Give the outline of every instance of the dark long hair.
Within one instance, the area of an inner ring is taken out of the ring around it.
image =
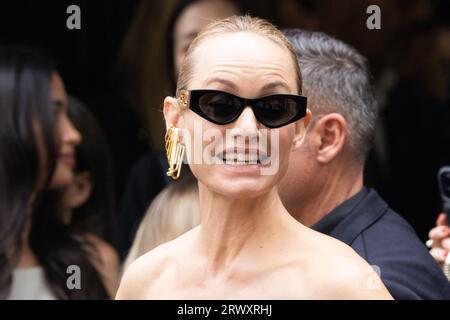
[[[12,281],[12,272],[17,263],[26,226],[30,223],[29,245],[43,269],[50,288],[58,299],[72,299],[107,298],[107,293],[98,273],[92,263],[95,252],[90,244],[85,241],[83,236],[62,223],[55,211],[57,202],[56,193],[47,190],[55,169],[57,144],[55,137],[55,122],[54,109],[50,101],[50,83],[51,75],[55,70],[55,66],[46,56],[33,50],[21,48],[3,47],[0,51],[0,265],[0,298],[8,297]],[[81,290],[70,290],[67,285],[67,268],[71,265],[78,265],[81,270]],[[36,128],[42,132],[43,150],[38,150],[36,138]],[[38,185],[38,181],[43,181],[42,185]]]

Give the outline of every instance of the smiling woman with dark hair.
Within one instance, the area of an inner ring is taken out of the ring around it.
[[[82,234],[65,225],[56,210],[59,200],[57,191],[71,183],[76,163],[75,149],[81,140],[80,133],[75,129],[67,115],[67,100],[64,85],[53,64],[43,55],[27,48],[0,48],[0,229],[0,298],[21,299],[101,299],[109,296],[94,263],[98,257],[96,245]],[[74,264],[81,269],[81,290],[70,290],[67,285],[68,276],[67,269]]]
[[[98,123],[93,115],[85,105],[73,97],[69,97],[68,102],[68,115],[74,125],[84,138],[82,142],[76,148],[76,163],[73,182],[68,186],[64,192],[66,197],[62,202],[69,202],[69,207],[74,208],[70,215],[65,217],[70,224],[83,231],[93,233],[110,243],[115,243],[115,218],[114,183],[110,150],[103,132]],[[78,199],[81,204],[77,205],[76,194],[80,195],[80,189],[86,190],[83,199]]]

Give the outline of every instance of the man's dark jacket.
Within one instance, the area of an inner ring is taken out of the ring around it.
[[[314,229],[342,241],[351,247],[372,266],[377,266],[381,273],[381,278],[386,287],[395,299],[450,299],[450,284],[441,270],[413,229],[403,218],[391,209],[375,190],[364,187],[359,193],[341,204],[312,227]]]

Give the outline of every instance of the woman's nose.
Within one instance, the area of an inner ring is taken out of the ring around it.
[[[82,138],[80,132],[76,129],[71,121],[67,116],[68,115],[64,115],[62,121],[62,129],[63,133],[62,138],[63,138],[63,142],[66,143],[73,145],[77,145],[81,143]]]
[[[257,138],[259,134],[258,122],[251,107],[247,106],[236,121],[231,131],[232,136],[243,136],[251,138]]]

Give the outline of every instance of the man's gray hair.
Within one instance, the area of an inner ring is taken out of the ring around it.
[[[375,100],[366,58],[361,55],[357,50],[339,40],[320,32],[314,32],[297,29],[288,29],[283,31],[292,44],[298,57],[303,80],[304,94],[309,98],[308,105],[312,112],[312,125],[318,116],[334,112],[341,114],[346,119],[348,126],[348,145],[358,161],[364,162],[371,145],[378,113],[378,108]]]

